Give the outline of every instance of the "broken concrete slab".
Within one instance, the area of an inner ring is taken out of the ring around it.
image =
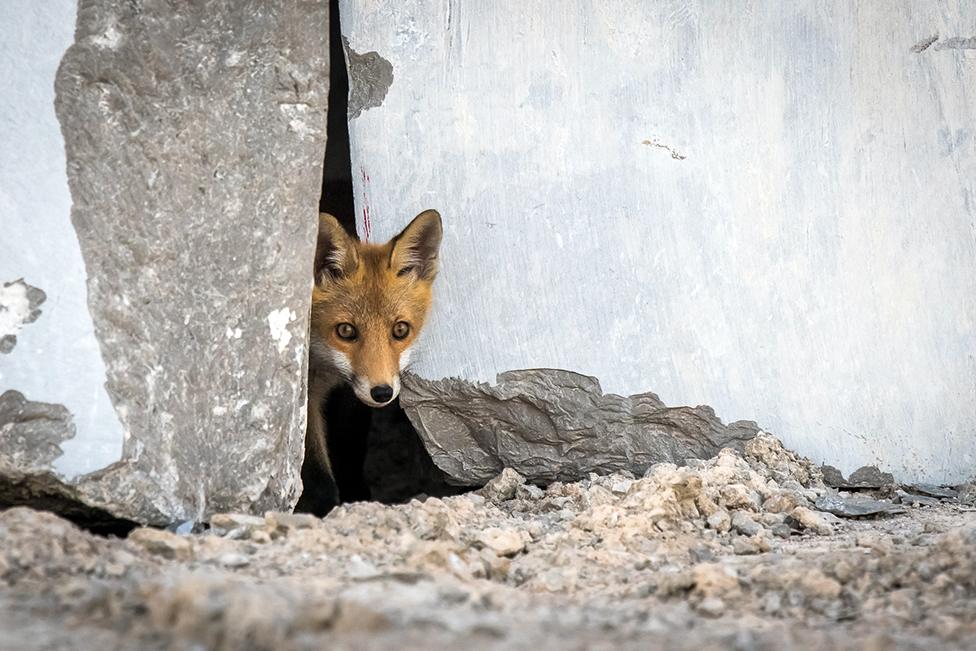
[[[821,468],[825,484],[833,488],[848,489],[891,489],[896,485],[893,475],[882,471],[876,466],[862,466],[852,472],[849,478],[845,478],[842,472],[834,466],[824,465]]]
[[[882,472],[877,466],[873,466],[863,466],[851,473],[847,480],[847,486],[851,488],[865,488],[878,489],[891,487],[895,485],[893,474]]]
[[[908,485],[907,488],[915,493],[935,498],[946,499],[954,499],[959,497],[959,491],[954,488],[922,483]]]
[[[824,482],[828,486],[834,488],[847,488],[847,481],[840,470],[833,466],[825,464],[821,466],[821,470]]]
[[[930,496],[911,493],[898,489],[895,493],[896,498],[899,503],[912,506],[938,506],[943,500]]]
[[[840,517],[854,518],[905,513],[904,507],[885,500],[878,500],[856,497],[846,498],[836,494],[828,494],[818,498],[815,503],[816,508]]]
[[[6,503],[32,503],[37,490],[45,495],[146,523],[198,522],[217,512],[287,510],[298,496],[303,452],[307,315],[325,136],[328,83],[328,7],[326,1],[239,3],[228,0],[205,0],[174,11],[167,2],[120,3],[110,0],[81,0],[73,43],[62,58],[53,86],[72,202],[69,229],[61,236],[79,249],[83,267],[71,271],[87,285],[66,298],[82,304],[63,326],[68,333],[82,314],[91,327],[81,345],[63,350],[86,373],[95,357],[105,368],[84,376],[86,392],[106,391],[95,425],[79,417],[79,405],[61,407],[45,436],[32,440],[16,433],[36,425],[15,420],[0,446],[0,491]],[[32,352],[20,344],[4,360],[3,389],[19,390],[27,401],[44,401],[35,389],[19,386],[25,377],[40,376],[70,384],[77,377],[53,377]],[[53,264],[44,249],[21,257],[12,277],[34,278],[32,266]],[[28,332],[32,335],[51,317],[46,313]],[[34,219],[25,211],[15,221]],[[7,363],[20,370],[8,375]]]
[[[668,407],[652,392],[627,397],[602,393],[598,379],[555,368],[502,372],[494,386],[451,378],[431,381],[405,373],[400,401],[435,463],[445,472],[449,480],[460,485],[483,485],[508,466],[533,484],[577,480],[593,472],[629,471],[640,477],[651,465],[661,462],[681,462],[687,458],[711,459],[724,446],[739,450],[760,431],[754,422],[742,421],[724,425],[709,406]]]
[[[9,390],[0,394],[0,458],[4,458],[7,462],[23,470],[35,468],[47,468],[62,452],[60,444],[74,436],[75,431],[70,412],[61,405],[29,401],[21,393],[13,390]]]

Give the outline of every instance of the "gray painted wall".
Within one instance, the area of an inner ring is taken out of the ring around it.
[[[42,314],[33,323],[6,322],[0,336],[17,329],[17,341],[10,353],[0,355],[0,393],[15,388],[31,400],[64,405],[72,413],[77,435],[61,444],[64,454],[55,459],[54,468],[69,478],[107,466],[122,457],[123,431],[105,388],[106,374],[87,303],[86,272],[76,234],[70,220],[71,200],[67,182],[64,143],[54,108],[55,76],[63,54],[74,39],[76,0],[4,0],[0,5],[0,86],[4,90],[0,105],[0,256],[0,286],[23,277],[24,282],[45,292],[46,300],[38,306]],[[7,294],[7,301],[0,297],[0,316],[4,305],[11,308],[15,297]]]
[[[754,419],[802,453],[845,470],[876,462],[903,480],[962,481],[976,468],[976,33],[976,3],[813,0],[802,2],[614,2],[521,0],[495,3],[343,0],[343,30],[356,53],[375,52],[393,65],[393,83],[385,94],[382,83],[351,126],[360,233],[385,240],[422,208],[438,208],[446,228],[436,311],[415,369],[426,378],[454,376],[491,382],[500,370],[558,366],[599,377],[605,390],[622,394],[655,390],[667,404],[711,404],[724,420]]]

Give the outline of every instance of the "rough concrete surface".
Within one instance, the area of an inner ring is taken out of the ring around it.
[[[75,432],[71,416],[67,409],[60,405],[28,401],[19,391],[7,390],[0,395],[0,459],[24,471],[47,468],[62,452],[60,446],[62,442],[72,437]]]
[[[74,481],[65,491],[120,515],[146,522],[202,519],[217,511],[287,509],[297,496],[304,430],[304,385],[310,274],[324,146],[328,83],[327,2],[207,0],[175,8],[166,1],[81,0],[74,43],[65,54],[56,78],[56,109],[65,141],[68,177],[73,203],[71,214],[87,272],[88,305],[107,374],[106,387],[125,434],[121,461]],[[19,451],[0,448],[0,460]]]
[[[13,281],[4,283],[0,289],[0,354],[8,354],[13,351],[17,341],[17,334],[26,324],[33,323],[41,314],[40,306],[46,299],[45,291],[25,283],[23,279]]]
[[[410,0],[340,0],[343,34],[356,52],[375,52],[392,66],[394,81],[380,104],[349,123],[358,231],[380,241],[400,231],[406,213],[433,206],[444,216],[444,236],[433,310],[412,364],[417,376],[487,382],[511,368],[566,368],[599,378],[605,391],[626,396],[651,388],[669,405],[710,405],[724,421],[755,420],[802,454],[847,473],[871,463],[901,482],[960,483],[976,468],[976,389],[972,354],[976,347],[976,49],[976,1],[832,0],[717,2],[713,0],[523,0],[502,3]],[[372,83],[350,67],[350,89]]]
[[[363,53],[358,53],[350,47],[347,40],[343,39],[345,50],[349,78],[354,79],[355,83],[351,85],[348,100],[347,114],[349,121],[358,117],[365,111],[380,106],[393,82],[393,66],[375,51]]]
[[[436,465],[455,483],[462,485],[481,485],[509,466],[531,481],[544,484],[557,480],[575,480],[591,472],[627,471],[640,474],[652,464],[665,461],[679,462],[689,458],[710,458],[723,447],[740,447],[759,431],[754,423],[744,421],[724,425],[709,407],[668,407],[652,392],[626,397],[603,393],[598,379],[563,370],[533,369],[500,373],[494,386],[451,378],[433,382],[405,373],[401,403]]]
[[[215,515],[206,533],[182,536],[154,529],[137,529],[125,540],[97,538],[54,516],[20,508],[0,513],[0,621],[5,646],[12,649],[381,649],[480,648],[495,649],[966,649],[976,643],[976,514],[970,505],[946,503],[882,519],[841,521],[811,509],[812,501],[827,491],[816,468],[763,434],[745,445],[743,455],[726,449],[715,458],[686,465],[657,464],[642,477],[619,473],[538,489],[509,469],[479,493],[386,506],[366,502],[341,507],[324,519],[284,513]]]

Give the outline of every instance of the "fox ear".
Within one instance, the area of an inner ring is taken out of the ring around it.
[[[395,269],[398,276],[413,272],[422,280],[433,280],[438,270],[438,252],[442,237],[442,228],[440,214],[435,210],[426,210],[414,218],[408,226],[391,241],[393,246],[390,261],[391,267]]]
[[[322,212],[319,217],[319,225],[317,245],[314,266],[314,277],[317,284],[326,280],[335,279],[352,273],[358,264],[358,258],[353,240],[333,216]]]

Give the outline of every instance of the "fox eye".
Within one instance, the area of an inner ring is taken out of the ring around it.
[[[352,324],[346,323],[341,323],[336,326],[336,333],[339,338],[348,341],[352,341],[356,339],[358,335],[356,328]]]
[[[394,324],[392,331],[392,334],[395,339],[401,340],[407,337],[410,332],[410,326],[408,322],[403,321],[399,321]]]

